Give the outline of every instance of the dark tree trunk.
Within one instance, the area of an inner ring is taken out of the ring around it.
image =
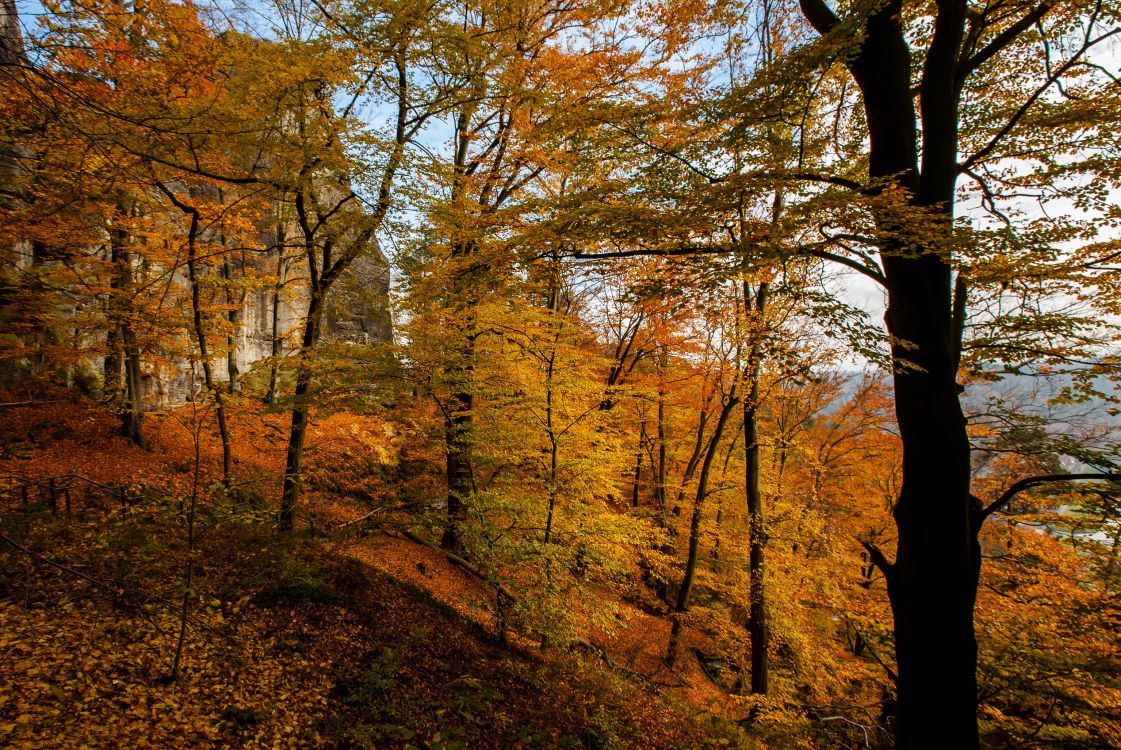
[[[668,512],[666,488],[667,468],[666,396],[664,383],[660,382],[659,386],[657,408],[657,450],[655,496],[658,522],[665,534],[662,552],[666,554],[672,554],[674,550],[673,533]],[[669,594],[668,581],[659,575],[655,587],[655,593],[659,600],[666,600]],[[668,358],[667,349],[663,347],[659,356],[658,364],[660,381],[664,379]]]
[[[973,610],[981,560],[970,518],[970,453],[955,375],[960,332],[952,324],[951,268],[947,261],[957,164],[958,57],[965,21],[965,1],[939,2],[930,44],[923,65],[921,86],[922,169],[913,100],[910,51],[902,25],[901,1],[890,0],[863,21],[863,43],[847,64],[862,93],[869,134],[869,174],[874,192],[884,199],[875,221],[888,295],[885,323],[893,339],[895,403],[903,452],[903,483],[894,512],[898,532],[897,559],[891,564],[876,550],[872,553],[886,577],[894,621],[898,700],[895,726],[896,748],[978,748],[976,663],[977,646],[973,628]],[[801,0],[806,17],[823,34],[837,27],[837,19],[821,0]],[[896,188],[890,199],[899,201],[905,212],[893,212],[884,187]]]
[[[115,410],[119,410],[122,404],[122,396],[124,389],[122,366],[122,355],[120,329],[116,324],[108,329],[106,336],[106,352],[103,362],[103,382],[102,395],[105,403]]]
[[[114,227],[110,232],[111,262],[114,268],[109,301],[110,317],[117,323],[106,344],[110,347],[105,358],[107,395],[111,396],[118,411],[121,423],[120,434],[146,450],[147,445],[142,429],[143,413],[141,357],[136,335],[129,321],[130,291],[134,284],[133,263],[132,255],[127,249],[129,238],[125,231]],[[131,209],[120,201],[116,209],[126,216]],[[123,382],[120,380],[123,366]]]
[[[216,416],[223,456],[223,486],[228,493],[232,488],[232,448],[225,403],[224,394],[216,387],[204,323],[196,257],[196,242],[199,222],[197,212],[193,215],[188,240],[188,272],[192,295],[192,319],[206,388],[215,398]]]
[[[226,359],[228,379],[228,390],[231,395],[240,391],[239,377],[240,373],[237,363],[237,333],[240,322],[241,309],[245,301],[245,292],[240,293],[235,300],[235,296],[229,285],[232,279],[232,271],[231,264],[226,260],[223,264],[223,277],[227,284],[226,295],[226,300],[228,308],[226,315],[228,326],[226,341]]]
[[[631,494],[631,507],[637,509],[640,505],[640,494],[642,479],[642,468],[647,440],[646,429],[646,419],[644,415],[641,421],[632,479]]]
[[[668,526],[666,519],[667,506],[666,485],[667,453],[666,412],[665,393],[661,386],[658,393],[657,412],[657,457],[655,471],[655,501],[662,527]]]
[[[123,279],[122,269],[120,268],[123,239],[122,232],[112,232],[110,241],[109,260],[113,271],[109,283],[110,287],[107,310],[110,326],[106,335],[106,351],[103,363],[103,397],[108,405],[116,411],[122,410],[124,390],[123,369],[123,353],[121,324],[123,320],[120,309],[122,303],[120,290]]]
[[[282,343],[280,331],[280,313],[281,295],[286,282],[287,267],[283,245],[284,239],[282,227],[278,232],[278,243],[277,276],[273,290],[270,326],[271,336],[271,362],[269,370],[269,383],[264,400],[267,405],[276,405],[279,398],[279,358],[282,352]]]
[[[466,309],[466,321],[463,328],[463,341],[460,351],[452,353],[452,361],[444,371],[453,387],[453,392],[445,405],[445,444],[446,454],[447,514],[440,546],[445,550],[461,556],[467,555],[462,531],[475,489],[472,454],[474,404],[473,385],[477,337],[470,286],[470,272],[457,279],[453,304],[462,304]],[[453,256],[462,258],[472,253],[471,246],[455,250]]]
[[[187,240],[187,263],[188,277],[191,289],[192,315],[192,322],[204,377],[204,384],[215,400],[217,422],[223,455],[223,477],[222,484],[228,494],[232,488],[232,448],[227,416],[224,393],[216,387],[204,323],[200,285],[198,273],[197,240],[202,229],[200,211],[195,207],[182,201],[168,188],[161,183],[157,183],[160,189],[176,207],[191,217]]]
[[[549,545],[552,540],[554,523],[559,490],[559,443],[560,435],[556,427],[555,390],[556,349],[559,338],[559,328],[556,340],[554,339],[554,347],[547,359],[546,370],[546,431],[550,446],[550,461],[546,484],[548,503],[544,539],[544,544]],[[556,315],[559,296],[555,287],[550,294],[550,309]],[[546,559],[547,578],[551,586],[552,582],[551,567],[551,559]]]
[[[769,639],[765,579],[765,553],[767,538],[760,480],[760,455],[757,424],[760,394],[760,378],[763,358],[761,332],[757,332],[750,352],[746,375],[747,397],[743,403],[743,414],[745,469],[745,490],[749,524],[749,613],[748,626],[751,654],[751,693],[764,695],[768,694],[768,657]],[[745,308],[750,309],[754,298],[754,310],[761,323],[765,313],[768,293],[768,283],[762,283],[755,295],[751,294],[746,280],[743,287]]]
[[[147,449],[148,445],[143,432],[143,408],[141,358],[136,337],[130,326],[124,324],[121,328],[125,360],[125,386],[124,403],[121,415],[121,434],[142,448]]]
[[[904,748],[925,747],[932,732],[940,739],[939,747],[977,747],[976,642],[973,629],[973,610],[981,559],[970,523],[969,448],[958,392],[941,331],[930,320],[924,298],[931,291],[927,286],[901,282],[889,297],[889,329],[893,335],[918,345],[916,350],[897,351],[895,355],[924,369],[898,370],[895,376],[896,412],[904,454],[902,487],[894,512],[898,533],[896,563],[885,568],[893,614],[899,677],[898,684],[897,746]]]
[[[689,545],[685,569],[675,605],[670,641],[667,653],[667,662],[671,667],[675,663],[678,650],[681,627],[681,615],[687,611],[699,553],[700,531],[704,501],[708,493],[708,481],[713,461],[718,451],[719,443],[726,425],[740,399],[732,392],[723,406],[704,453],[690,525]]]
[[[465,520],[472,488],[472,478],[470,452],[470,434],[472,422],[473,395],[467,392],[453,394],[448,407],[451,413],[445,420],[446,471],[447,489],[447,521],[441,540],[441,547],[456,554],[462,553],[464,549],[461,528]]]

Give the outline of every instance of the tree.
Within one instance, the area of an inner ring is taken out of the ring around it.
[[[406,148],[423,128],[434,107],[416,78],[424,53],[424,10],[379,3],[368,5],[318,6],[319,16],[311,20],[294,8],[288,17],[301,21],[287,25],[300,34],[274,46],[242,39],[234,65],[246,80],[235,99],[257,120],[240,148],[243,176],[225,181],[264,185],[295,225],[293,242],[301,249],[306,269],[306,307],[299,344],[279,520],[281,530],[292,531],[296,521],[314,368],[311,361],[320,340],[329,296],[341,277],[362,254],[372,252],[393,204],[395,181],[404,163]],[[363,96],[385,104],[390,112],[384,133],[356,126],[352,111]],[[285,280],[284,250],[279,248],[277,299]],[[338,110],[332,100],[335,95],[350,95],[349,103]],[[276,372],[270,374],[269,398],[276,399]],[[359,64],[368,70],[361,79],[354,72]],[[289,242],[286,231],[277,245]],[[301,38],[306,31],[315,33],[310,39]],[[279,348],[274,329],[274,352]]]
[[[977,538],[983,518],[970,494],[970,450],[957,382],[970,277],[964,263],[983,248],[962,249],[964,231],[953,229],[958,175],[976,176],[979,165],[1026,153],[1057,168],[1045,178],[1059,180],[1057,160],[1019,149],[1051,140],[1051,149],[1085,159],[1094,147],[1080,133],[1101,133],[1113,116],[1112,101],[1085,70],[1094,66],[1087,53],[1119,31],[1108,27],[1117,11],[1101,2],[1060,4],[1051,2],[975,6],[949,0],[920,8],[898,0],[866,6],[858,3],[837,15],[821,0],[801,0],[804,16],[823,37],[815,50],[843,62],[860,92],[868,135],[867,181],[852,188],[870,200],[874,235],[888,299],[885,323],[892,340],[896,413],[903,447],[902,484],[894,512],[899,533],[894,563],[872,546],[869,551],[885,575],[892,607],[898,670],[897,747],[977,747],[977,647],[972,618],[982,559]],[[1013,65],[1032,49],[1047,58],[1013,90],[995,88],[1002,65]],[[1082,124],[1077,133],[1059,125],[1062,111]],[[1062,98],[1064,85],[1078,89],[1077,100]],[[963,117],[965,105],[977,106],[984,115]],[[991,196],[991,186],[983,181],[980,188]]]
[[[42,330],[68,326],[82,342],[70,347],[80,360],[67,365],[71,372],[92,349],[101,353],[104,397],[121,415],[122,433],[142,446],[146,444],[142,426],[145,367],[160,355],[173,356],[175,346],[159,350],[158,342],[179,322],[168,314],[179,261],[169,244],[163,210],[153,194],[147,162],[137,153],[151,131],[162,130],[172,120],[186,129],[194,125],[196,108],[211,95],[215,42],[192,8],[156,3],[149,7],[149,19],[161,28],[161,33],[119,7],[95,3],[66,14],[47,15],[43,21],[42,58],[31,64],[25,56],[5,68],[5,82],[24,127],[26,148],[21,150],[20,171],[25,178],[22,200],[7,217],[9,225],[30,239],[31,258],[15,258],[12,265],[31,269],[22,284],[30,290],[36,277],[53,280],[42,300],[52,312],[39,318]],[[196,58],[189,65],[182,53],[193,48]],[[114,120],[147,126],[111,127]],[[22,305],[28,314],[38,306]]]
[[[704,427],[707,421],[707,410],[702,411],[695,449],[687,468],[688,475],[699,466],[696,492],[690,517],[687,553],[682,579],[674,606],[674,617],[666,660],[672,667],[677,657],[683,615],[688,609],[699,557],[702,516],[706,499],[710,493],[709,481],[725,430],[732,415],[742,399],[738,392],[743,385],[740,367],[744,342],[737,325],[735,331],[721,330],[719,323],[709,317],[708,343],[706,351],[705,389],[712,391],[703,397],[717,412],[716,421],[705,442]],[[717,312],[721,305],[712,305]],[[715,301],[720,298],[713,295]]]
[[[433,23],[445,35],[446,56],[438,83],[448,115],[449,141],[432,150],[418,197],[425,207],[425,222],[412,295],[419,311],[442,318],[445,366],[439,377],[445,436],[447,521],[441,541],[445,549],[463,551],[458,528],[466,520],[474,487],[472,474],[474,369],[480,338],[489,334],[475,312],[490,295],[500,295],[532,259],[556,255],[568,240],[561,234],[539,233],[528,226],[543,200],[565,190],[566,176],[580,156],[583,135],[595,126],[584,111],[588,104],[621,82],[620,68],[630,57],[603,27],[621,11],[617,6],[595,2],[497,5],[481,2],[441,9]]]

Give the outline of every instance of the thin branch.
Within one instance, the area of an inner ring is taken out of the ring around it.
[[[1081,62],[1081,57],[1091,48],[1121,32],[1121,28],[1115,28],[1094,39],[1086,38],[1080,48],[1064,63],[1055,70],[1023,103],[999,131],[991,138],[987,144],[963,162],[958,168],[963,171],[990,155],[1007,135],[1015,128],[1033,106],[1049,88],[1073,67]]]
[[[1004,212],[1000,210],[996,203],[996,197],[992,190],[984,178],[968,167],[963,165],[959,165],[959,171],[971,178],[981,188],[983,195],[983,205],[987,206],[990,212],[997,217],[1007,226],[1011,228],[1013,224],[1010,218]]]
[[[871,561],[876,568],[880,570],[887,579],[891,580],[895,574],[895,565],[889,561],[881,550],[875,545],[868,541],[857,539],[868,553]]]
[[[1031,488],[1044,484],[1072,481],[1105,481],[1117,483],[1121,483],[1121,474],[1080,473],[1076,474],[1051,474],[1024,478],[1014,483],[996,500],[980,511],[978,521],[983,521],[989,516],[1010,502],[1017,494]],[[979,529],[980,522],[976,525]]]
[[[1057,4],[1057,0],[1046,0],[1033,9],[1018,22],[1010,26],[991,40],[986,46],[973,56],[961,63],[956,75],[958,82],[962,81],[970,74],[1013,42],[1016,38],[1036,24]]]
[[[715,255],[732,253],[733,249],[723,246],[685,246],[681,247],[656,249],[652,248],[594,253],[575,252],[570,257],[581,260],[613,259],[631,257],[662,256],[682,256],[711,254]]]
[[[854,259],[811,246],[797,249],[796,254],[809,256],[836,263],[856,271],[873,280],[883,287],[887,288],[887,279],[879,270],[864,264]]]
[[[21,545],[6,535],[0,534],[0,540],[6,543],[37,561],[82,579],[92,584],[96,587],[108,593],[115,599],[119,598],[121,592],[102,581],[82,572],[46,557],[28,548]]]

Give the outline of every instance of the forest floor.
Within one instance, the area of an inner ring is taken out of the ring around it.
[[[250,501],[275,494],[266,485],[281,474],[285,417],[256,410],[239,416],[235,457],[245,502],[238,514],[201,502],[192,546],[176,498],[205,497],[221,476],[216,441],[205,434],[196,442],[192,427],[206,417],[189,406],[145,418],[152,449],[146,452],[116,435],[116,421],[100,407],[60,390],[29,394],[0,392],[0,474],[36,479],[73,473],[148,495],[127,512],[107,502],[74,497],[73,513],[11,511],[19,497],[0,497],[0,675],[0,745],[25,748],[206,747],[625,748],[759,747],[731,722],[734,701],[711,681],[691,655],[670,671],[663,663],[670,622],[625,603],[615,632],[587,634],[590,647],[581,653],[538,648],[515,638],[503,646],[497,635],[493,590],[431,548],[392,532],[392,523],[371,534],[349,539],[312,539],[306,531],[287,539],[272,532],[271,511]],[[310,442],[324,467],[356,450],[373,463],[388,463],[393,430],[374,418],[337,415],[319,420]],[[345,489],[325,471],[307,498],[324,528],[363,515],[370,504],[348,502]],[[186,601],[187,625],[178,669],[172,674]]]

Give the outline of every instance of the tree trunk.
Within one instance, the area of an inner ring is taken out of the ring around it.
[[[899,283],[889,298],[889,326],[892,334],[918,345],[917,351],[897,351],[895,356],[912,362],[925,370],[900,369],[895,374],[896,412],[903,449],[903,483],[894,512],[898,533],[896,563],[885,568],[894,621],[898,675],[897,747],[978,747],[976,665],[977,647],[973,629],[973,610],[981,559],[970,521],[970,468],[968,439],[944,337],[924,301],[930,286]]]
[[[707,486],[712,463],[718,451],[719,443],[728,420],[740,400],[733,392],[723,406],[704,453],[690,525],[689,545],[685,570],[675,606],[673,623],[666,661],[671,667],[675,663],[678,650],[681,626],[681,615],[687,611],[699,553],[700,530],[704,501],[708,493]]]
[[[483,267],[474,264],[475,246],[468,242],[453,247],[452,258],[466,265],[451,283],[450,306],[463,311],[462,343],[458,352],[450,352],[450,360],[444,370],[453,391],[445,407],[445,441],[446,457],[447,511],[445,526],[441,539],[441,548],[462,557],[466,555],[462,529],[475,488],[471,446],[473,437],[474,377],[477,338],[475,309],[477,289],[473,289],[473,282],[482,281],[476,278]]]
[[[119,410],[122,406],[124,387],[122,365],[120,325],[113,325],[108,330],[106,336],[106,352],[103,362],[103,382],[102,395],[105,403],[115,410]]]
[[[445,422],[446,472],[447,492],[447,513],[445,526],[441,539],[441,547],[445,550],[461,556],[467,554],[461,529],[466,520],[471,497],[475,490],[471,447],[473,427],[473,377],[477,335],[475,331],[473,313],[468,313],[461,361],[450,365],[447,371],[455,389],[446,405]]]
[[[469,501],[473,488],[470,451],[470,438],[472,423],[473,396],[468,390],[454,393],[448,405],[448,414],[445,419],[446,469],[447,492],[447,518],[440,545],[444,550],[460,555],[465,551],[461,528],[466,519]]]
[[[232,279],[232,269],[228,259],[223,262],[223,277],[227,284],[226,293],[226,300],[228,308],[226,315],[228,326],[226,341],[226,358],[228,381],[228,390],[231,395],[240,391],[239,377],[240,373],[237,363],[237,333],[240,320],[240,313],[245,301],[245,292],[240,293],[235,305],[234,295],[229,286]],[[226,241],[223,237],[223,246]]]
[[[978,748],[976,663],[977,647],[973,626],[973,612],[981,559],[971,518],[969,443],[956,380],[957,348],[948,257],[957,166],[958,56],[965,25],[965,2],[939,2],[920,82],[922,122],[921,173],[911,73],[912,56],[903,27],[901,0],[889,0],[863,21],[863,42],[847,64],[862,93],[869,138],[869,178],[882,201],[874,218],[889,299],[885,322],[893,341],[895,405],[903,453],[902,485],[894,512],[898,534],[896,563],[891,564],[873,547],[873,557],[885,575],[894,620],[898,700],[895,730],[897,748]],[[823,35],[836,27],[838,21],[822,0],[801,0],[805,16]]]
[[[657,458],[655,472],[655,501],[662,527],[668,526],[666,519],[667,506],[666,485],[667,454],[666,409],[664,386],[660,384],[658,393],[657,410]],[[665,367],[662,362],[660,369]]]
[[[757,423],[760,394],[759,388],[762,364],[761,330],[755,334],[747,366],[746,379],[748,394],[743,403],[743,416],[745,464],[745,490],[749,524],[749,615],[748,626],[751,654],[751,693],[764,695],[768,694],[768,655],[769,639],[765,579],[765,553],[767,539],[760,481],[760,456]],[[765,312],[769,285],[764,281],[754,296],[754,308],[760,323]],[[751,310],[752,300],[749,286],[745,280],[743,287],[745,309]]]
[[[135,334],[127,324],[121,326],[125,360],[125,399],[121,417],[121,433],[141,448],[148,449],[148,444],[143,433],[143,411],[141,357]]]
[[[215,400],[217,422],[223,454],[223,477],[222,484],[228,494],[232,488],[232,447],[228,424],[224,394],[216,385],[213,375],[209,349],[205,330],[200,287],[198,275],[197,242],[201,229],[201,215],[198,208],[181,200],[168,188],[161,183],[157,183],[158,187],[173,204],[191,218],[187,240],[187,262],[188,278],[191,288],[192,322],[204,377],[204,384]]]
[[[105,361],[105,376],[107,392],[112,398],[121,420],[120,433],[142,448],[148,448],[142,428],[141,362],[137,339],[128,318],[131,289],[134,285],[132,255],[127,249],[129,238],[125,231],[114,226],[110,232],[111,260],[114,270],[110,285],[109,313],[116,324],[107,342],[109,348]],[[116,210],[127,215],[131,209],[120,200]],[[120,377],[123,366],[123,383]]]
[[[544,544],[549,545],[552,539],[553,526],[559,489],[558,461],[559,457],[559,437],[555,422],[555,392],[556,340],[547,361],[546,372],[546,431],[550,446],[550,461],[546,484],[548,503],[544,539]],[[551,585],[551,558],[546,558],[548,578]],[[555,314],[557,295],[553,292],[550,308]]]
[[[302,458],[307,429],[310,404],[308,399],[312,378],[311,368],[306,359],[310,356],[319,339],[325,290],[321,287],[310,289],[299,363],[297,369],[289,439],[286,451],[286,463],[278,525],[282,533],[294,530],[302,483]]]
[[[279,358],[282,352],[282,342],[279,328],[280,324],[280,313],[281,295],[286,282],[287,267],[283,244],[284,238],[282,227],[278,232],[278,244],[277,275],[272,296],[271,323],[271,360],[269,372],[269,384],[264,400],[267,405],[276,405],[279,398],[278,388],[279,370]]]
[[[198,212],[192,214],[192,224],[189,230],[187,266],[192,298],[192,317],[194,330],[204,376],[204,383],[207,389],[214,397],[216,406],[216,416],[223,456],[223,476],[222,483],[227,493],[232,489],[232,448],[223,393],[216,387],[210,357],[204,323],[196,257],[196,240],[199,227]]]
[[[646,430],[646,419],[644,414],[640,423],[640,429],[636,451],[631,490],[631,507],[637,509],[640,505],[640,495],[642,476],[642,467],[647,439]]]

